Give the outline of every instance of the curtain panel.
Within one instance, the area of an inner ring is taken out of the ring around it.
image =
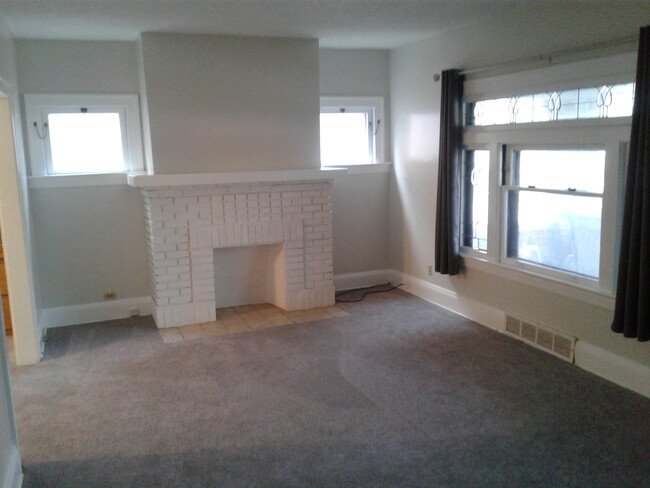
[[[456,275],[459,271],[460,208],[460,167],[462,155],[463,122],[462,118],[463,110],[462,102],[464,78],[458,70],[447,70],[442,72],[441,82],[440,133],[437,201],[436,216],[435,245],[435,271],[442,274]]]
[[[636,79],[636,84],[625,191],[624,211],[615,310],[612,326],[612,330],[627,337],[645,341],[650,340],[650,26],[641,28],[640,35]]]

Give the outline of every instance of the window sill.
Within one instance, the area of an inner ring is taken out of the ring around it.
[[[127,185],[127,173],[107,173],[105,174],[85,174],[63,175],[39,176],[32,176],[27,178],[29,189],[71,188],[82,187],[113,186],[111,185]]]
[[[320,166],[322,170],[337,169],[347,169],[347,175],[372,174],[389,173],[391,170],[392,163],[388,162],[384,162],[380,163],[360,164]]]
[[[502,264],[492,263],[478,257],[465,254],[461,254],[462,262],[467,269],[472,269],[514,281],[556,294],[571,298],[576,300],[603,308],[607,310],[614,310],[615,298],[613,295],[580,286],[579,284],[571,284],[549,277],[544,277],[527,271],[522,269],[516,269]]]

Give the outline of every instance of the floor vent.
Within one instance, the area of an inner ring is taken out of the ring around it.
[[[544,327],[506,314],[506,319],[505,330],[506,334],[513,336],[540,349],[572,363],[574,362],[574,354],[576,338],[561,333],[549,328]]]

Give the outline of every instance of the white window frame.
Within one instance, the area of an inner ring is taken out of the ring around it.
[[[370,164],[385,163],[384,145],[385,135],[384,102],[384,98],[375,96],[361,96],[357,97],[349,96],[324,96],[320,98],[320,113],[339,113],[342,107],[348,112],[367,113],[370,121],[374,130],[369,131],[369,144],[371,160]],[[352,161],[348,164],[332,165],[320,165],[324,168],[330,168],[356,166],[368,163],[356,163]]]
[[[551,122],[498,126],[466,127],[464,138],[465,149],[490,149],[490,184],[488,236],[488,252],[482,253],[470,248],[462,247],[461,251],[468,267],[475,267],[472,261],[486,263],[495,274],[509,274],[498,270],[520,272],[519,280],[537,286],[540,278],[547,281],[542,287],[551,288],[548,282],[559,282],[610,297],[614,295],[618,249],[618,237],[622,219],[621,215],[624,179],[625,157],[631,121],[630,117],[625,118]],[[533,148],[548,149],[577,149],[600,148],[606,150],[605,173],[605,185],[603,190],[602,201],[600,265],[599,278],[595,280],[533,264],[507,257],[507,217],[506,197],[510,182],[503,179],[508,159],[514,150]],[[478,267],[486,271],[485,266]]]
[[[488,167],[489,175],[488,191],[489,195],[493,195],[495,191],[498,191],[498,180],[494,174],[493,168],[496,162],[494,160],[498,146],[497,144],[474,144],[463,147],[462,166],[460,175],[461,181],[464,176],[465,164],[465,153],[473,151],[489,151],[489,163]],[[468,246],[463,245],[464,240],[462,235],[463,231],[461,224],[461,234],[460,238],[461,248],[464,255],[471,256],[480,259],[485,259],[491,251],[489,244],[493,238],[492,233],[493,231],[490,223],[495,222],[491,207],[488,199],[488,233],[487,237],[488,247],[486,251],[481,251]],[[464,192],[464,181],[461,182],[461,220],[463,216]]]
[[[120,174],[144,171],[144,165],[141,132],[140,114],[138,96],[133,94],[105,95],[81,94],[24,94],[31,177],[52,177]],[[43,140],[44,133],[44,125],[49,114],[56,113],[78,113],[82,107],[87,108],[89,113],[118,113],[120,117],[125,167],[123,171],[109,173],[98,171],[91,171],[80,173],[54,173],[51,168],[50,145],[46,136]]]

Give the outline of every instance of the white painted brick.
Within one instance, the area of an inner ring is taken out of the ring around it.
[[[188,288],[188,290],[191,286],[191,282],[188,280],[184,281],[172,281],[167,284],[168,289],[171,290],[175,290],[183,288]]]
[[[174,304],[189,303],[190,301],[189,297],[183,296],[172,296],[174,297],[169,297],[169,302],[170,304]],[[179,322],[184,322],[184,319],[179,319]]]
[[[194,279],[203,279],[212,278],[214,275],[214,271],[215,270],[211,269],[208,271],[202,271],[191,274]]]
[[[180,296],[179,290],[177,289],[169,289],[165,290],[160,290],[156,292],[156,296],[159,298],[168,297],[173,297]]]
[[[295,206],[312,205],[312,199],[310,198],[295,198],[290,200],[290,205]]]
[[[206,264],[202,264],[198,263],[197,264],[195,259],[192,263],[191,268],[194,279],[198,279],[198,273],[207,272],[213,273],[214,269],[214,265],[212,263]]]
[[[164,256],[168,259],[175,259],[184,258],[189,256],[189,252],[187,251],[179,251],[175,250],[175,251],[166,252]]]
[[[208,257],[212,258],[213,254],[213,250],[211,249],[196,249],[192,251],[192,257]]]
[[[182,205],[186,206],[190,204],[198,204],[198,198],[196,197],[178,197],[174,198],[174,204],[177,205]]]
[[[164,242],[170,244],[174,244],[183,243],[188,241],[188,237],[175,235],[176,236],[171,236],[163,237]]]
[[[178,219],[180,220],[175,220],[165,221],[164,224],[164,228],[185,228],[189,225],[188,224],[187,220],[182,220]]]
[[[207,301],[214,297],[214,293],[204,292],[206,293],[198,293],[195,295],[195,299],[201,301]]]
[[[188,204],[186,209],[190,212],[198,212],[198,213],[206,211],[209,212],[211,211],[211,207],[209,203],[198,203],[194,204]]]

